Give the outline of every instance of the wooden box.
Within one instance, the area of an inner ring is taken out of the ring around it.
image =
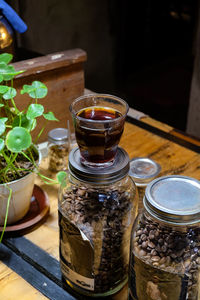
[[[19,91],[24,84],[30,84],[35,80],[42,81],[48,88],[48,93],[46,97],[41,99],[37,102],[43,104],[46,112],[52,111],[59,120],[59,122],[52,121],[48,121],[47,125],[38,142],[43,142],[47,140],[47,135],[50,130],[57,127],[67,127],[67,120],[70,120],[70,126],[72,130],[72,120],[69,111],[69,105],[74,99],[84,93],[84,72],[83,65],[86,60],[86,52],[80,49],[74,49],[72,50],[63,51],[36,58],[13,63],[13,66],[18,70],[26,70],[25,72],[17,76],[14,82],[14,86],[18,91],[16,98],[17,108],[18,106],[20,110],[28,106],[30,99],[28,95],[20,95]],[[41,129],[45,122],[45,118],[41,117],[38,120],[38,126],[33,132],[33,141]]]

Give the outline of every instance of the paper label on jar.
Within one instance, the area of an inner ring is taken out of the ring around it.
[[[81,231],[78,227],[73,224],[65,217],[59,212],[59,217],[60,239],[60,255],[61,269],[63,274],[66,279],[79,286],[85,289],[93,291],[94,289],[93,267],[94,265],[94,250],[86,234]]]
[[[85,277],[79,274],[72,270],[68,267],[61,261],[61,267],[64,274],[70,281],[79,286],[82,288],[92,291],[94,291],[94,279]]]

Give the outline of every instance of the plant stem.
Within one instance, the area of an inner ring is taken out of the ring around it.
[[[5,173],[5,175],[8,171],[10,169],[12,173],[14,178],[16,177],[15,174],[16,173],[19,177],[20,175],[18,171],[18,170],[13,163],[16,160],[18,153],[14,153],[12,157],[12,154],[11,157],[9,157],[4,153],[6,152],[2,151],[2,154],[7,164],[7,165],[4,169],[0,171],[0,173],[4,171]],[[6,181],[7,183],[7,180]]]
[[[15,113],[18,114],[19,110],[17,108],[13,98],[11,98],[11,101],[13,106],[15,110]]]
[[[45,176],[46,175],[42,175],[39,171],[38,175],[45,183],[49,185],[54,184],[59,184],[59,182],[58,181]],[[47,180],[44,180],[45,179]]]
[[[37,169],[38,173],[37,171],[37,174],[45,183],[50,185],[51,184],[56,184],[60,183],[56,180],[49,178],[44,175],[42,175],[39,171],[37,166],[34,160],[34,157],[32,161],[24,152],[21,152],[28,160],[32,162]],[[32,156],[32,153],[31,154]]]
[[[38,135],[34,141],[34,144],[36,144],[39,138],[43,132],[46,126],[47,122],[45,122],[44,126],[43,126]]]
[[[36,169],[38,169],[38,167],[35,161],[31,151],[30,148],[28,150],[31,157],[31,158],[27,155],[26,154],[26,153],[22,151],[21,154],[29,161],[33,164]]]
[[[6,213],[4,223],[3,230],[0,237],[0,244],[2,241],[3,237],[6,227],[7,222],[8,214],[9,207],[12,194],[12,189],[9,188],[9,186],[5,185],[9,190],[9,194],[7,202]]]
[[[16,106],[15,102],[13,98],[11,98],[11,101],[14,108],[15,110],[16,115],[19,111]],[[13,89],[13,79],[11,79],[11,86]]]

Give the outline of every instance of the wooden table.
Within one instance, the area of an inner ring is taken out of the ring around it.
[[[78,297],[69,288],[67,291],[63,289],[59,264],[59,237],[57,211],[57,194],[58,186],[46,186],[38,178],[36,184],[40,186],[48,194],[50,203],[50,214],[44,223],[30,232],[18,237],[5,237],[0,247],[0,255],[1,259],[0,266],[0,299],[7,300],[27,300],[38,299],[36,300],[51,299],[59,300],[66,299],[77,299]],[[160,164],[162,168],[160,175],[177,174],[193,177],[200,180],[200,141],[182,134],[171,127],[152,119],[149,117],[130,110],[130,115],[127,119],[123,136],[120,144],[128,153],[130,158],[142,156],[146,156],[151,158]],[[109,299],[123,300],[127,299],[127,285],[120,292]],[[49,176],[53,176],[47,169],[47,163],[44,158],[41,165],[43,173]],[[86,299],[83,296],[78,299]]]

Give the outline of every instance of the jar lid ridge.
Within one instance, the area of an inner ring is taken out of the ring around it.
[[[133,179],[138,186],[145,186],[157,176],[159,175],[161,168],[161,167],[158,163],[151,159],[147,157],[136,157],[130,161],[130,167],[129,174]]]
[[[143,202],[145,208],[149,214],[158,219],[162,221],[176,225],[183,225],[192,224],[200,222],[200,181],[190,177],[177,175],[171,175],[167,176],[163,176],[155,179],[147,185]]]
[[[129,169],[129,157],[125,150],[119,147],[118,148],[114,162],[111,166],[103,168],[98,168],[88,167],[82,164],[81,161],[81,157],[80,152],[78,147],[73,149],[72,149],[69,155],[69,170],[72,175],[77,179],[86,182],[96,184],[104,184],[113,183],[123,178],[127,175],[128,175]]]
[[[48,136],[48,141],[53,143],[58,144],[65,142],[69,141],[68,140],[68,129],[64,128],[56,128],[49,131]]]

